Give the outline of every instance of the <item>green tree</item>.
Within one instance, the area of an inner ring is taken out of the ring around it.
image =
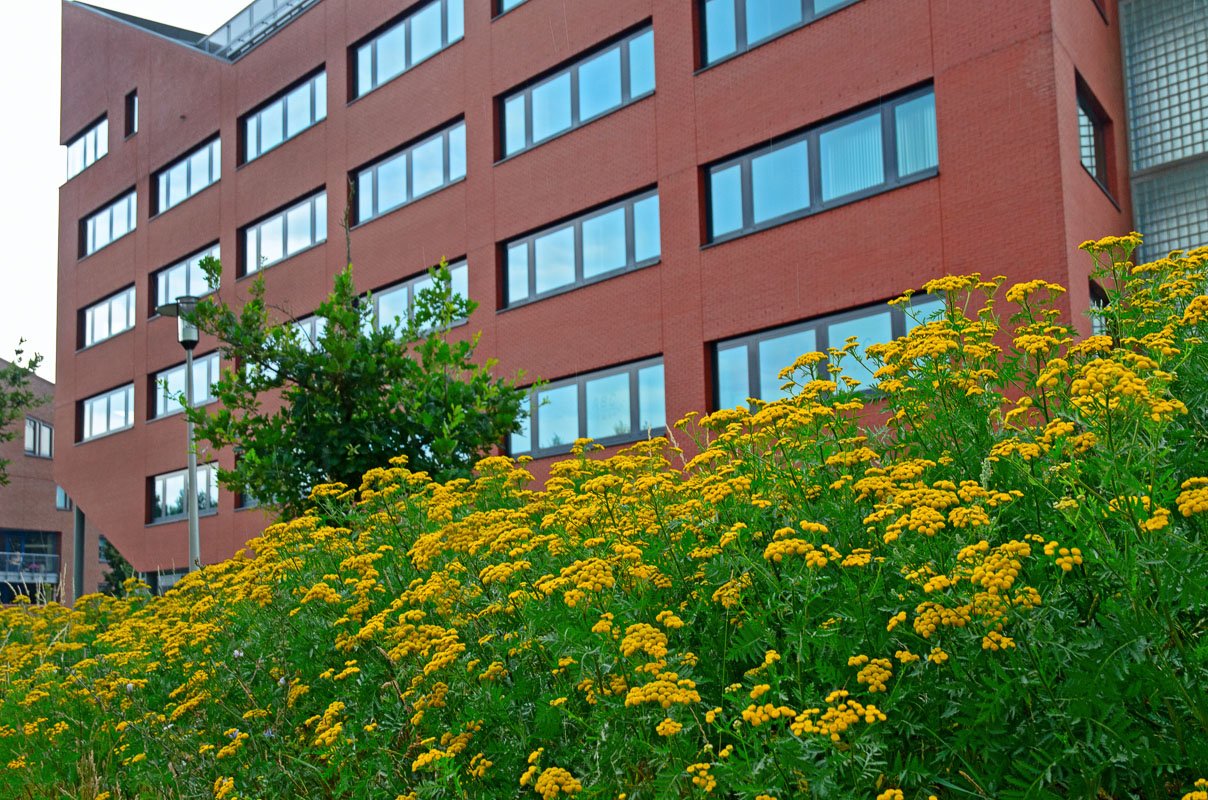
[[[213,392],[220,404],[191,410],[198,441],[236,451],[235,469],[218,471],[221,485],[287,514],[298,512],[314,484],[339,481],[357,487],[362,473],[402,454],[411,467],[444,478],[468,475],[471,465],[519,427],[526,393],[514,380],[492,377],[493,361],[478,365],[473,359],[480,336],[452,338],[447,333],[455,321],[466,318],[477,305],[452,292],[450,275],[444,261],[432,270],[433,286],[418,293],[410,318],[377,324],[370,303],[355,289],[351,265],[335,277],[333,291],[315,312],[320,328],[315,342],[286,314],[276,313],[267,303],[262,279],[252,285],[248,300],[238,310],[214,295],[200,301],[193,316],[201,330],[215,336],[232,368],[225,369]],[[212,284],[217,281],[222,266],[212,258],[202,263]]]
[[[23,419],[28,409],[44,401],[31,389],[31,378],[42,359],[40,355],[35,354],[23,363],[24,349],[22,339],[15,351],[14,359],[10,362],[0,359],[0,444],[9,442],[24,434],[24,427],[13,424]],[[10,460],[0,458],[0,486],[8,485],[9,480],[7,470]]]
[[[105,538],[101,537],[99,546],[102,559],[107,566],[102,583],[98,589],[101,593],[117,597],[126,597],[127,589],[124,583],[129,579],[135,577],[134,569],[115,546]]]

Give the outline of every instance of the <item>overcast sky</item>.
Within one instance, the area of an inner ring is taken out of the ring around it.
[[[27,339],[27,352],[41,352],[45,360],[39,375],[54,380],[57,267],[58,188],[65,180],[65,153],[59,142],[61,7],[58,0],[34,0],[8,6],[9,32],[0,54],[0,73],[7,77],[0,84],[0,107],[9,108],[8,123],[0,127],[0,229],[0,247],[4,248],[0,276],[0,357],[9,358],[20,339]],[[92,4],[206,33],[212,32],[251,0],[92,0]]]

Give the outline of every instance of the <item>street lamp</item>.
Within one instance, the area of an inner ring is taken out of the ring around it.
[[[199,340],[199,331],[192,317],[198,301],[196,297],[185,295],[177,298],[176,302],[160,305],[156,311],[164,317],[176,317],[178,321],[178,340],[186,352],[186,385],[185,390],[186,410],[191,411],[193,407],[193,351]],[[187,447],[188,451],[186,497],[188,521],[189,571],[194,571],[200,568],[200,549],[198,507],[197,463],[194,439],[194,426],[191,418],[186,412]]]

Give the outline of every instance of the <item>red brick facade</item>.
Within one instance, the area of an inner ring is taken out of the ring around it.
[[[357,285],[370,290],[419,273],[442,256],[468,259],[470,297],[480,304],[465,331],[482,331],[482,355],[499,358],[500,370],[556,379],[652,356],[664,357],[668,421],[711,404],[710,345],[721,339],[887,299],[940,274],[978,270],[1015,279],[1041,277],[1070,286],[1069,309],[1086,328],[1088,261],[1075,249],[1080,240],[1130,229],[1119,38],[1113,2],[1106,21],[1092,0],[1028,0],[1007,4],[912,0],[863,0],[716,66],[700,70],[697,5],[689,0],[531,1],[494,20],[486,0],[465,0],[465,39],[361,98],[349,101],[350,46],[415,3],[323,0],[233,64],[87,8],[64,4],[62,141],[68,141],[105,112],[110,120],[109,154],[60,189],[59,370],[55,418],[62,442],[55,475],[97,525],[141,571],[186,564],[185,522],[147,525],[147,477],[184,467],[186,434],[180,417],[147,421],[149,374],[182,360],[172,320],[149,318],[150,273],[219,239],[227,267],[222,294],[232,301],[245,296],[248,285],[229,268],[241,226],[321,187],[328,189],[328,242],[269,268],[263,273],[272,301],[300,316],[312,311],[345,261],[340,226],[350,171],[464,114],[467,134],[467,179],[351,231]],[[908,88],[934,84],[939,146],[939,176],[722,244],[704,246],[705,188],[702,165]],[[501,242],[655,184],[660,195],[662,256],[659,264],[517,308],[501,311]],[[655,94],[500,163],[496,97],[645,20],[653,23],[657,71]],[[237,167],[238,118],[268,98],[325,63],[328,89],[327,119],[259,159]],[[222,178],[217,184],[153,219],[147,215],[153,173],[218,132],[222,138]],[[1113,199],[1080,166],[1075,77],[1079,74],[1113,121],[1109,144]],[[73,446],[78,401],[131,380],[135,386],[135,421],[129,430]],[[77,352],[78,310],[133,282],[139,307],[135,329]],[[133,186],[139,193],[137,230],[87,258],[77,258],[79,220]],[[265,521],[257,511],[235,511],[232,493],[221,493],[218,514],[201,519],[203,562],[228,556]],[[123,98],[137,88],[141,115],[138,134],[122,138]]]

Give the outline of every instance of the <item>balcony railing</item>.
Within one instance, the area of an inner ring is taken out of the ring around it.
[[[56,554],[5,552],[0,552],[0,582],[13,583],[58,583],[60,557]]]
[[[255,0],[212,34],[197,43],[198,48],[232,61],[254,47],[319,0]]]

